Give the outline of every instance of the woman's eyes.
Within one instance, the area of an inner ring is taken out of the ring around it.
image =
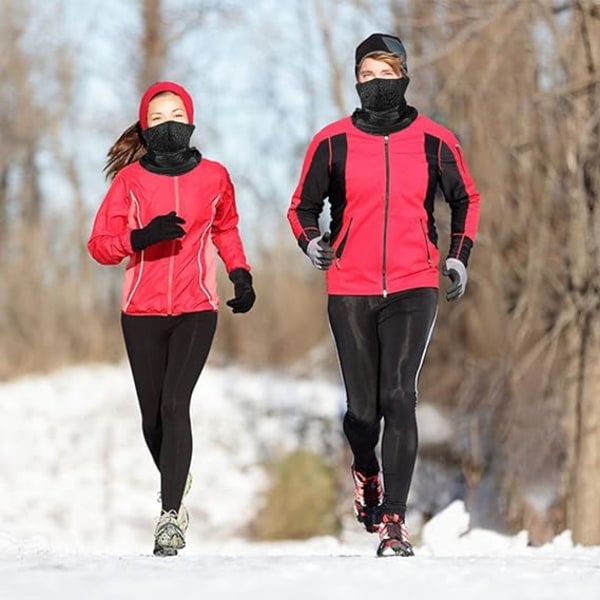
[[[156,122],[164,120],[169,120],[165,118],[166,117],[156,115],[150,118],[150,122]],[[183,113],[179,113],[172,115],[171,119],[183,119],[184,117]]]

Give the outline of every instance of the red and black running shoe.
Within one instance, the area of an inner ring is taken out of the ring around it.
[[[377,552],[377,557],[390,556],[415,556],[405,521],[400,515],[393,513],[384,513],[381,517],[378,531],[380,539],[380,543]]]
[[[357,519],[365,528],[368,532],[373,533],[378,532],[378,511],[383,499],[383,491],[379,472],[368,476],[352,467],[352,474],[354,482],[354,511]]]

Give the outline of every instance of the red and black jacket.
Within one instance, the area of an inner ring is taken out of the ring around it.
[[[322,128],[310,143],[288,213],[288,220],[301,248],[305,251],[309,240],[320,235],[319,218],[323,210],[325,197],[329,200],[331,237],[336,259],[327,273],[327,293],[334,295],[383,295],[414,288],[439,286],[439,256],[434,215],[434,198],[439,187],[451,209],[451,240],[449,256],[460,259],[466,267],[478,226],[480,196],[469,173],[458,141],[452,132],[429,118],[419,115],[408,127],[385,136],[366,133],[354,126],[349,116]]]
[[[228,172],[220,163],[203,158],[197,166],[188,172],[175,176],[152,173],[141,166],[139,161],[126,166],[116,175],[97,212],[88,242],[89,252],[96,261],[104,265],[115,265],[127,258],[122,295],[122,312],[132,315],[175,315],[192,312],[218,309],[216,250],[223,261],[228,272],[239,268],[250,270],[239,233],[234,188]],[[130,237],[132,230],[146,226],[154,217],[174,211],[185,220],[185,235],[179,239],[157,243],[139,252],[133,250]]]

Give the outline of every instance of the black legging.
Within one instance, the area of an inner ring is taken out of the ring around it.
[[[173,316],[133,316],[122,314],[121,320],[125,343],[141,411],[143,435],[161,477],[161,497],[163,510],[179,510],[192,455],[192,437],[190,415],[191,395],[209,354],[217,323],[217,312],[206,311]]]
[[[384,421],[381,451],[384,491],[384,511],[398,513],[404,516],[418,448],[418,433],[415,411],[417,399],[417,381],[434,327],[437,310],[438,291],[434,288],[421,288],[393,294],[385,298],[377,296],[329,296],[328,311],[347,396],[347,409],[343,425],[354,459],[354,465],[360,471],[368,475],[376,473],[379,467],[375,452],[380,434],[382,417]]]

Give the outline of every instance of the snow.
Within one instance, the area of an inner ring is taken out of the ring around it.
[[[192,517],[186,547],[177,558],[161,559],[149,555],[153,525],[158,512],[158,478],[142,440],[133,386],[127,365],[91,365],[0,384],[0,511],[0,600],[55,598],[151,600],[184,594],[213,599],[261,598],[362,600],[383,594],[423,600],[454,599],[600,599],[600,547],[574,546],[568,530],[543,547],[529,547],[526,531],[511,537],[471,528],[463,502],[452,502],[423,527],[414,558],[375,558],[376,537],[365,533],[353,521],[339,540],[331,537],[273,543],[251,543],[244,539],[244,527],[266,482],[264,463],[272,456],[305,445],[326,453],[339,443],[343,393],[337,382],[291,378],[279,373],[248,373],[238,369],[207,367],[195,391],[192,406],[194,434],[193,487],[187,502]],[[448,437],[447,423],[426,405],[420,412],[421,427],[434,440]]]

